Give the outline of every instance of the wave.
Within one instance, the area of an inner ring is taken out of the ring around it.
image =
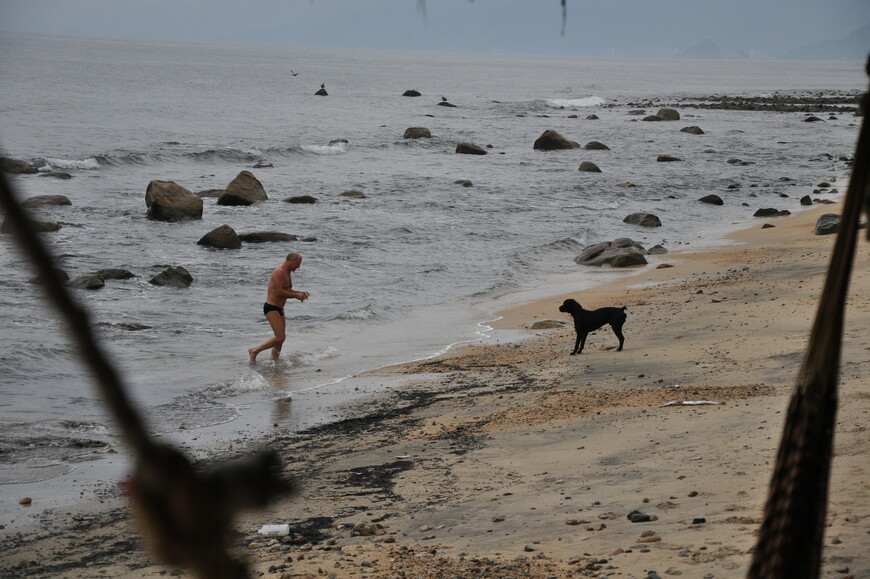
[[[95,157],[90,157],[83,160],[51,158],[44,158],[39,160],[40,165],[39,170],[42,172],[47,172],[59,169],[92,170],[96,170],[100,169],[100,161]]]
[[[546,102],[550,107],[557,108],[578,108],[595,107],[603,105],[606,101],[602,98],[597,96],[590,96],[586,97],[561,99],[547,99]]]
[[[373,305],[369,304],[359,309],[341,313],[336,316],[335,319],[344,320],[367,320],[375,318],[376,316]]]
[[[346,143],[342,142],[339,142],[328,145],[302,145],[301,149],[303,152],[321,155],[334,155],[346,153],[347,149]]]

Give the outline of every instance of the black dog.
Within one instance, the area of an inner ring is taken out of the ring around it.
[[[573,318],[577,336],[575,346],[570,355],[582,353],[585,343],[588,334],[609,323],[619,342],[618,352],[623,349],[624,339],[622,328],[627,318],[625,311],[627,307],[606,307],[590,311],[585,309],[575,300],[570,298],[565,300],[559,308],[560,312],[569,313]]]

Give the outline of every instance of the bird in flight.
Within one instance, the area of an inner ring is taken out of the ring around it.
[[[291,69],[290,71],[291,75],[295,77],[296,76],[300,73],[295,72]]]

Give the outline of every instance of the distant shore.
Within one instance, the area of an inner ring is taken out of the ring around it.
[[[239,521],[237,543],[259,573],[279,577],[428,577],[461,576],[538,577],[671,575],[729,577],[745,574],[786,404],[805,344],[834,237],[813,235],[813,225],[819,214],[839,211],[839,206],[816,207],[793,216],[766,220],[731,236],[728,246],[665,255],[668,265],[570,294],[588,307],[624,304],[628,309],[625,351],[616,353],[614,335],[604,330],[592,334],[582,356],[568,356],[574,333],[569,326],[529,331],[532,322],[558,318],[558,297],[509,307],[494,327],[526,336],[518,341],[456,347],[440,357],[366,373],[365,380],[403,380],[403,387],[361,403],[350,418],[302,433],[279,433],[271,440],[301,492],[264,512],[247,514]],[[864,390],[870,340],[861,330],[870,322],[870,257],[862,239],[847,314],[839,423],[826,542],[826,575],[870,577],[866,538],[868,460],[864,425],[870,402]],[[1,575],[156,577],[167,570],[151,561],[118,498],[107,497],[105,513],[56,517],[48,531],[5,539]],[[292,535],[276,538],[256,534],[262,524],[289,523]],[[662,407],[666,402],[707,401],[717,404]],[[634,523],[627,516],[635,510],[653,520]]]

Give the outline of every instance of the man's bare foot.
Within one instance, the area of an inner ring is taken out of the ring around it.
[[[248,348],[249,358],[249,362],[254,363],[256,360],[257,353],[255,352],[256,348],[250,348],[249,350]]]

